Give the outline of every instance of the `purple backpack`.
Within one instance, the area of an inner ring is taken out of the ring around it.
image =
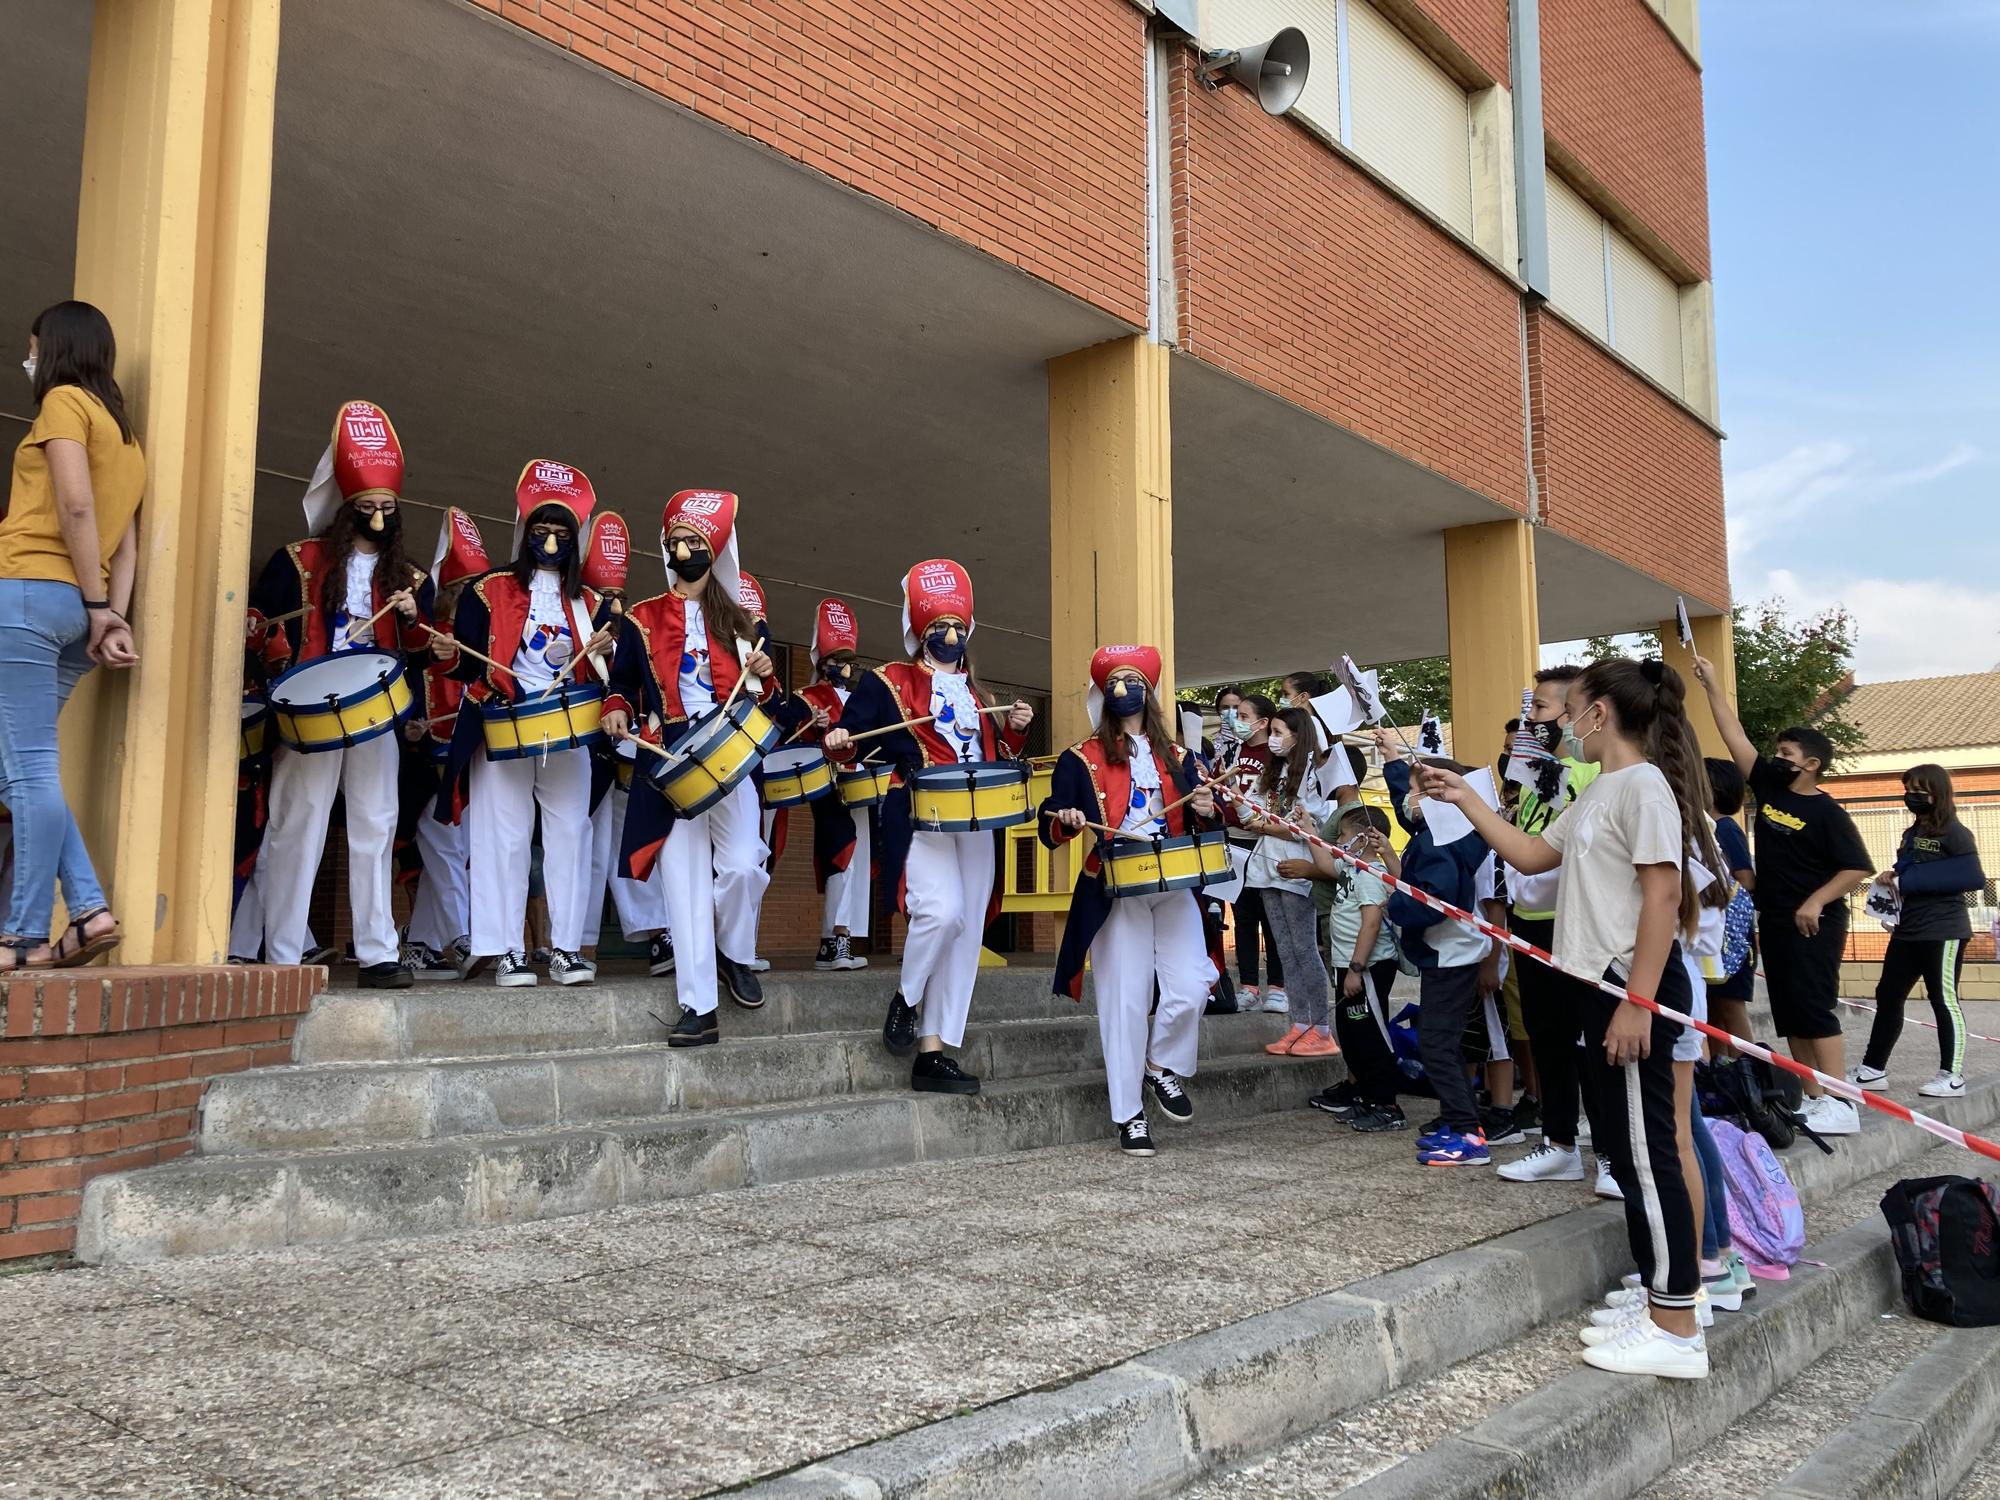
[[[1746,1131],[1724,1119],[1710,1119],[1707,1123],[1720,1156],[1727,1185],[1728,1215],[1733,1239],[1754,1274],[1770,1279],[1784,1279],[1787,1267],[1797,1262],[1804,1246],[1805,1228],[1800,1200],[1781,1162],[1761,1135]]]

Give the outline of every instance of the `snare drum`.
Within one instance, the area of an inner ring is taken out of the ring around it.
[[[773,809],[806,804],[833,791],[833,772],[820,749],[810,744],[777,748],[764,757],[761,769],[762,777],[761,798],[764,808]]]
[[[1233,874],[1226,838],[1219,830],[1172,837],[1152,838],[1122,836],[1108,841],[1101,854],[1104,882],[1109,895],[1116,897],[1147,895],[1178,890],[1194,890],[1229,882]]]
[[[981,761],[926,768],[916,773],[910,782],[912,823],[918,830],[938,832],[994,831],[1031,820],[1027,767],[1021,763]]]
[[[649,755],[646,775],[683,817],[692,817],[710,809],[728,795],[778,743],[782,730],[753,700],[740,696],[729,703],[726,714],[720,706],[705,713],[693,722],[665,757]]]
[[[263,754],[268,744],[270,717],[270,707],[260,700],[244,699],[241,706],[241,722],[239,742],[239,761],[246,761]]]
[[[378,649],[356,649],[318,658],[290,668],[272,683],[269,692],[272,719],[281,742],[298,752],[311,753],[342,749],[391,732],[412,709],[412,693],[399,655]]]
[[[570,681],[544,692],[530,694],[520,702],[489,702],[480,708],[487,758],[494,761],[541,756],[595,744],[603,737],[599,727],[604,693],[600,684]]]
[[[893,785],[894,768],[887,765],[862,765],[839,771],[836,777],[838,794],[842,802],[850,808],[864,808],[878,805],[886,799]]]

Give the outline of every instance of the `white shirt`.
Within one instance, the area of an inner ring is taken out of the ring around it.
[[[1128,734],[1128,765],[1131,772],[1131,791],[1120,831],[1146,837],[1157,836],[1165,832],[1162,820],[1164,805],[1159,768],[1146,735]]]
[[[683,712],[691,719],[716,706],[717,700],[714,694],[714,676],[704,615],[698,601],[689,598],[684,601],[685,633],[679,675],[679,693]]]
[[[1684,845],[1678,805],[1661,770],[1647,761],[1617,771],[1600,773],[1545,829],[1541,837],[1562,856],[1564,876],[1559,886],[1552,950],[1559,964],[1586,979],[1601,977],[1615,964],[1620,975],[1629,975],[1643,901],[1637,867],[1659,864],[1682,868]]]
[[[934,729],[956,753],[956,759],[962,763],[982,761],[984,757],[980,714],[965,674],[933,668],[930,713],[937,716]]]
[[[356,550],[350,555],[346,563],[345,604],[335,616],[331,650],[364,649],[374,643],[363,641],[349,641],[348,634],[349,625],[358,626],[369,619],[375,609],[372,584],[377,555]],[[383,622],[377,621],[377,631]]]
[[[561,588],[560,573],[538,567],[531,576],[528,610],[520,646],[509,668],[522,691],[531,693],[547,687],[565,670],[579,645]]]

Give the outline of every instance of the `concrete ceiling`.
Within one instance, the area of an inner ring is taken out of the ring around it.
[[[490,549],[505,547],[517,471],[536,455],[577,463],[644,539],[673,489],[723,486],[743,495],[743,561],[765,582],[780,639],[804,640],[817,598],[836,591],[858,606],[866,651],[895,648],[897,579],[912,560],[950,554],[972,567],[979,584],[982,672],[1000,682],[1047,684],[1046,359],[1130,330],[1117,321],[902,214],[597,71],[456,0],[319,0],[283,9],[255,528],[258,559],[299,531],[298,497],[341,400],[363,395],[391,412],[409,455],[408,496],[418,507],[458,504],[482,518]],[[1185,681],[1283,669],[1349,652],[1365,663],[1434,654],[1445,647],[1441,528],[1507,514],[1492,502],[1195,360],[1174,360],[1177,655]],[[68,0],[1,0],[0,129],[21,148],[0,153],[0,199],[11,206],[0,270],[0,329],[17,328],[70,287],[90,6]],[[1551,640],[1656,621],[1672,611],[1672,592],[1576,544],[1542,538],[1543,631]],[[415,513],[412,550],[428,553],[433,521]],[[660,586],[656,558],[636,569],[635,590]]]

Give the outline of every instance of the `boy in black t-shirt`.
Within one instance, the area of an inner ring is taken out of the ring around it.
[[[1717,726],[1758,805],[1754,889],[1760,946],[1775,1026],[1798,1061],[1836,1078],[1845,1076],[1844,1049],[1836,1003],[1847,930],[1845,898],[1872,875],[1870,857],[1849,815],[1817,786],[1832,758],[1833,746],[1821,732],[1799,725],[1780,732],[1772,759],[1760,756],[1723,693],[1713,665],[1697,656],[1694,670],[1706,689]],[[1807,1080],[1804,1117],[1821,1134],[1850,1134],[1859,1129],[1856,1108]]]

